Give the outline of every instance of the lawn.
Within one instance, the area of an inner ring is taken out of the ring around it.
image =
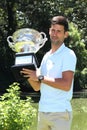
[[[73,116],[72,129],[70,130],[86,130],[87,128],[87,98],[74,98],[73,100],[72,98],[71,104],[72,102],[73,112]],[[29,130],[36,130],[37,122],[37,116],[34,120],[34,123],[31,129]],[[38,107],[38,103],[36,103],[34,104],[37,109]]]

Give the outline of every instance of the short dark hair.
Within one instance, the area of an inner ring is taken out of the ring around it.
[[[69,30],[68,19],[66,17],[62,16],[54,16],[51,21],[51,25],[60,24],[58,25],[63,25],[64,26],[64,30],[67,31]]]

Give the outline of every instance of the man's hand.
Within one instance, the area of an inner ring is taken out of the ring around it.
[[[37,71],[32,70],[23,68],[20,72],[23,76],[24,77],[29,78],[29,79],[34,81],[38,81]]]

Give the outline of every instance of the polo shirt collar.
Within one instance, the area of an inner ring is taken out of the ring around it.
[[[61,52],[65,47],[65,46],[64,42],[54,53],[51,54],[56,54]]]

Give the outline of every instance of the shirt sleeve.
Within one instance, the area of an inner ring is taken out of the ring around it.
[[[70,51],[65,53],[64,57],[63,58],[63,63],[62,72],[70,70],[71,71],[75,72],[76,64],[77,59],[75,54],[72,50]]]

